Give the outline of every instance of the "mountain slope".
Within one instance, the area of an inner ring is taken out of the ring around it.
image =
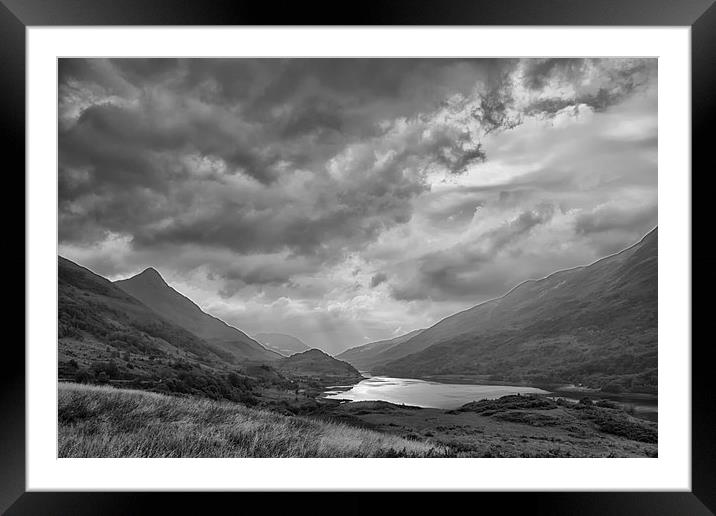
[[[493,379],[547,383],[581,383],[613,390],[655,392],[657,384],[657,356],[658,236],[655,228],[639,242],[619,253],[602,259],[590,265],[557,272],[543,279],[524,282],[503,296],[447,318],[408,341],[391,349],[393,353],[413,349],[423,350],[377,366],[376,373],[400,376],[461,375],[490,375]]]
[[[281,354],[284,356],[289,356],[309,350],[311,348],[299,339],[291,335],[276,333],[259,333],[254,335],[254,339],[260,343],[266,348],[270,350]]]
[[[293,401],[298,395],[297,390],[302,390],[312,399],[322,382],[321,378],[287,378],[264,362],[246,361],[238,363],[234,356],[218,346],[167,320],[108,280],[62,257],[58,257],[58,376],[61,382],[69,380],[82,383],[121,385],[129,388],[236,401],[249,404],[262,403],[269,406],[289,396]],[[334,369],[328,369],[328,378],[332,381],[343,374],[341,367],[350,365],[335,361]]]
[[[149,268],[139,274],[127,279],[114,282],[116,286],[137,299],[167,320],[187,330],[232,356],[236,360],[242,361],[246,360],[269,361],[281,358],[279,354],[268,350],[239,330],[206,313],[192,301],[168,285],[154,268]]]
[[[299,377],[308,377],[315,378],[323,383],[352,382],[359,381],[363,379],[362,375],[352,366],[346,362],[338,360],[323,352],[317,349],[313,349],[300,353],[291,356],[272,363],[273,367],[282,373],[292,376]]]
[[[99,351],[104,353],[107,349],[140,354],[146,357],[179,356],[204,362],[223,361],[228,357],[188,331],[162,318],[141,302],[114,285],[108,280],[62,257],[58,257],[58,332],[61,354],[80,358],[85,355],[94,360],[99,358]]]
[[[419,351],[419,349],[401,348],[401,354],[390,354],[390,350],[403,343],[408,341],[425,330],[419,329],[395,338],[373,342],[363,345],[351,348],[335,356],[340,360],[344,360],[360,370],[369,371],[378,364],[382,364],[414,352]]]

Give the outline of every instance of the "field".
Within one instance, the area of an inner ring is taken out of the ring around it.
[[[195,398],[185,398],[140,391],[118,389],[111,387],[60,383],[58,395],[58,416],[59,422],[58,457],[423,457],[441,455],[445,449],[428,441],[417,441],[328,421],[321,421],[248,408],[236,403]]]

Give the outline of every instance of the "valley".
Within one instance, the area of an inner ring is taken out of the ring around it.
[[[341,432],[363,436],[350,442],[386,442],[406,444],[344,450],[335,456],[572,457],[655,456],[657,452],[656,412],[657,372],[656,303],[656,229],[632,247],[587,266],[558,272],[542,279],[522,283],[503,296],[447,318],[426,329],[348,349],[333,357],[286,334],[248,334],[209,314],[166,283],[153,267],[129,279],[112,282],[59,256],[58,373],[60,384],[60,437],[65,456],[117,456],[125,449],[155,449],[156,444],[117,443],[118,449],[103,448],[91,437],[97,429],[93,419],[101,416],[76,408],[100,403],[107,412],[102,432],[113,433],[114,407],[138,402],[140,413],[160,405],[179,414],[195,402],[210,412],[235,413],[221,425],[228,436],[248,417],[279,421],[288,429],[309,427],[335,434],[334,423],[343,424]],[[233,445],[245,439],[222,437],[207,456],[243,456],[260,452]],[[173,451],[164,447],[157,456],[195,456],[200,452],[185,442]],[[329,448],[302,448],[280,456],[324,456]],[[151,424],[165,435],[182,416],[172,421],[153,418]],[[146,430],[138,422],[128,439],[147,440]],[[634,408],[640,396],[647,402],[647,417]],[[194,438],[211,431],[209,415]],[[393,391],[384,387],[392,383],[401,387]],[[380,377],[366,379],[363,370]]]

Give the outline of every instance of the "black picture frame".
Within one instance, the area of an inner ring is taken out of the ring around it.
[[[714,170],[709,129],[713,124],[716,98],[716,8],[713,0],[445,0],[438,1],[410,0],[339,5],[334,2],[297,2],[282,4],[233,0],[0,0],[0,118],[7,179],[14,179],[21,184],[6,186],[6,192],[24,191],[25,146],[25,31],[28,26],[79,25],[411,25],[690,26],[692,51],[692,235],[707,240],[711,233],[704,229],[710,215],[696,212],[696,196],[710,193],[707,182]],[[25,352],[19,338],[5,340],[0,390],[0,508],[10,514],[138,514],[162,508],[162,513],[210,513],[217,503],[231,508],[266,507],[282,510],[319,510],[323,507],[332,512],[360,512],[374,504],[384,505],[382,495],[367,493],[241,493],[93,493],[25,492]],[[692,490],[688,492],[452,493],[450,506],[499,506],[502,513],[563,514],[695,515],[716,513],[716,405],[711,394],[711,342],[692,338]],[[712,289],[716,260],[713,255],[692,251],[692,268],[697,267],[700,278],[692,295],[692,319],[710,308],[708,303],[696,304],[694,294]],[[12,253],[11,268],[18,282],[21,257],[26,277],[29,273],[24,247]],[[415,507],[426,507],[424,493],[412,493],[409,502]],[[7,197],[24,198],[17,193]]]

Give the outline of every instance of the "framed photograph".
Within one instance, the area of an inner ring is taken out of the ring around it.
[[[714,404],[709,401],[708,346],[692,337],[692,246],[693,214],[693,171],[710,162],[707,128],[713,119],[715,9],[711,2],[500,2],[394,3],[362,9],[351,20],[320,4],[274,9],[243,3],[56,2],[3,0],[0,13],[5,153],[25,172],[25,347],[15,346],[3,378],[1,508],[9,514],[119,514],[151,512],[150,500],[184,513],[205,510],[213,492],[278,501],[275,492],[311,492],[361,506],[373,492],[463,492],[521,514],[712,514],[716,505]],[[201,492],[193,501],[168,497],[179,491]]]

